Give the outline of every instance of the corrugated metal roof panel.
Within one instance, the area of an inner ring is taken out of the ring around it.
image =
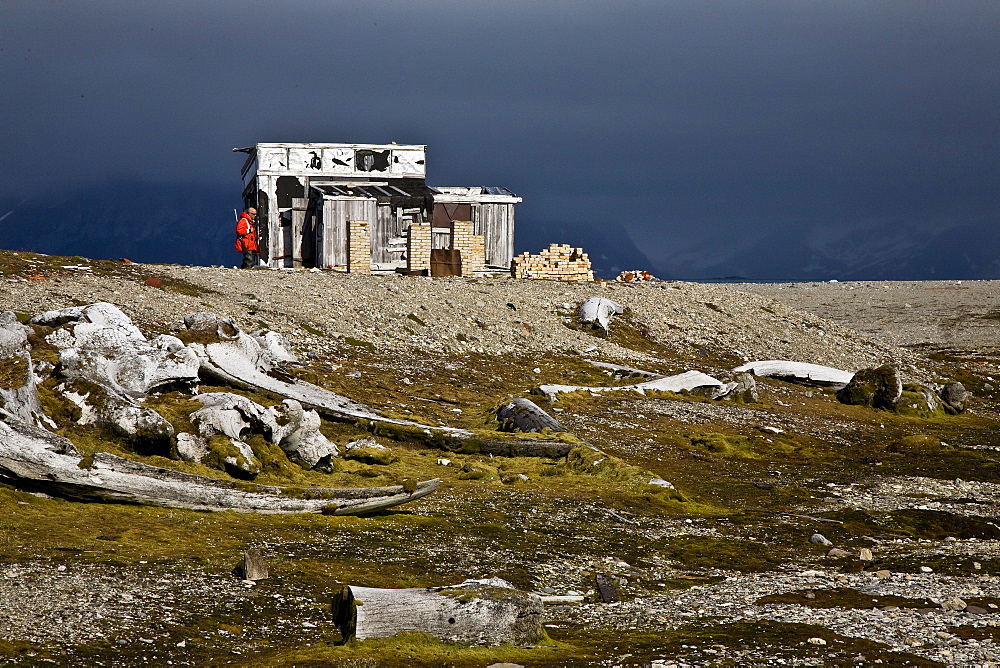
[[[496,195],[517,196],[513,192],[508,189],[503,187],[493,186],[485,186],[481,188],[484,194]]]

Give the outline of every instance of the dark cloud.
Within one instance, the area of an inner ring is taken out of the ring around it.
[[[978,223],[997,214],[1000,5],[994,2],[823,3],[649,2],[216,2],[35,2],[0,5],[0,128],[0,195],[14,196],[28,188],[100,184],[116,178],[196,182],[239,191],[239,160],[228,149],[261,141],[392,141],[429,144],[429,182],[436,184],[503,184],[525,197],[519,224],[621,224],[648,256],[667,262],[678,249],[752,242],[777,230],[808,234],[831,223],[861,228],[894,219],[910,230]]]

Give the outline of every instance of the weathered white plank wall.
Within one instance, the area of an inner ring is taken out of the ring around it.
[[[322,211],[322,219],[317,231],[317,265],[321,267],[334,266],[346,266],[348,261],[348,243],[347,220],[367,220],[370,226],[374,226],[376,221],[376,200],[368,198],[334,197],[324,197]]]

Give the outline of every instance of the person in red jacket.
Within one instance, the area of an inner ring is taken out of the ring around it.
[[[255,208],[250,207],[245,212],[241,214],[237,222],[236,229],[236,237],[235,250],[243,253],[243,259],[241,269],[253,268],[256,264],[256,260],[255,256],[259,254],[257,242],[257,234],[255,223],[257,212]]]

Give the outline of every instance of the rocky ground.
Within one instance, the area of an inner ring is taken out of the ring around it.
[[[305,363],[299,372],[377,410],[468,428],[483,427],[498,404],[548,383],[602,385],[615,382],[584,361],[592,358],[669,374],[694,369],[726,379],[740,362],[778,358],[855,370],[890,362],[912,381],[961,380],[975,396],[963,415],[902,415],[839,403],[829,389],[759,378],[759,403],[712,401],[699,396],[573,393],[545,406],[571,431],[622,463],[581,472],[565,463],[436,452],[421,444],[386,440],[401,461],[354,472],[375,485],[416,473],[443,477],[442,489],[423,500],[369,518],[258,516],[74,503],[2,487],[0,528],[0,655],[10,665],[207,665],[485,665],[504,660],[524,665],[993,665],[999,661],[1000,550],[997,406],[997,283],[977,282],[758,285],[644,284],[566,284],[544,281],[351,276],[321,272],[155,266],[0,253],[0,309],[26,314],[101,300],[117,304],[147,333],[180,331],[183,314],[203,310],[230,317],[246,330],[267,327],[288,337]],[[550,607],[545,647],[499,650],[369,644],[335,646],[328,595],[343,583],[390,587],[435,585],[494,574],[540,594],[592,595],[596,572],[615,578],[623,601]],[[606,337],[579,328],[572,317],[581,300],[599,294],[627,307]],[[242,548],[263,548],[273,575],[252,587],[229,574]],[[633,469],[670,480],[677,492],[633,485]],[[324,424],[331,439],[354,439],[356,426]]]

